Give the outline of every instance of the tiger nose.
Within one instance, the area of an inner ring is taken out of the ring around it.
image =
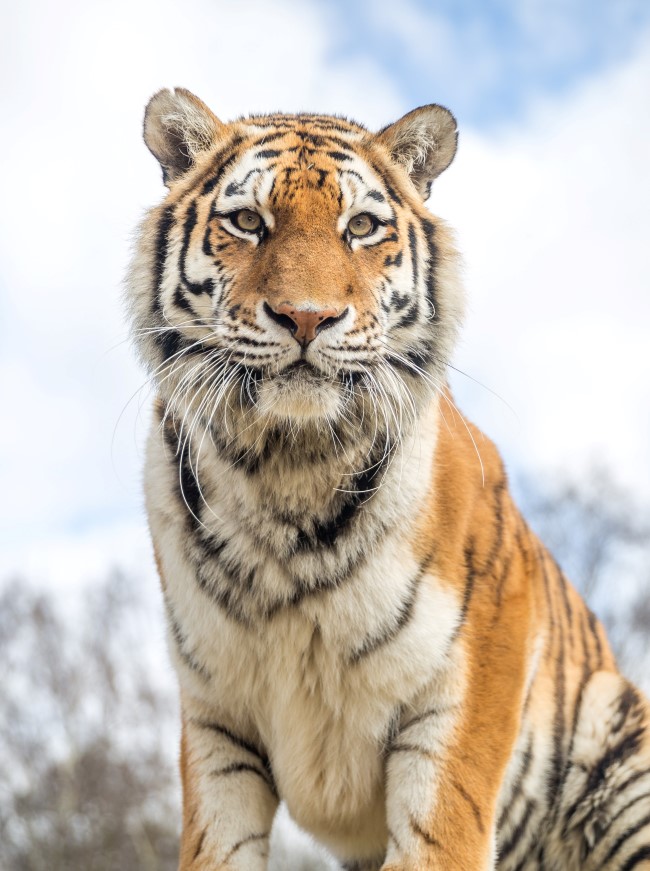
[[[267,315],[277,323],[290,331],[295,339],[304,347],[314,340],[319,332],[332,326],[341,320],[347,312],[347,307],[341,314],[334,308],[330,308],[319,310],[300,308],[290,303],[283,303],[274,307],[265,302],[264,309]]]

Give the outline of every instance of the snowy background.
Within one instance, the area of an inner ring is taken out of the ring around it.
[[[16,579],[45,594],[66,615],[75,614],[81,590],[101,582],[114,568],[135,579],[152,604],[147,638],[169,682],[140,488],[141,447],[148,420],[148,389],[129,347],[120,294],[134,227],[145,209],[163,197],[159,168],[140,139],[143,106],[161,86],[183,85],[194,91],[224,120],[252,111],[305,109],[346,114],[376,129],[418,105],[439,101],[456,113],[461,133],[458,157],[434,187],[429,207],[456,227],[471,308],[451,378],[458,404],[500,446],[513,479],[587,481],[594,468],[605,469],[633,503],[650,501],[650,172],[650,5],[642,0],[371,0],[265,0],[183,0],[24,1],[0,10],[0,149],[3,171],[0,217],[0,381],[2,392],[0,439],[0,588]]]

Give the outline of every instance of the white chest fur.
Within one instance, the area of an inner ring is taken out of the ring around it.
[[[176,477],[155,436],[151,439],[146,490],[152,533],[164,579],[166,600],[174,621],[172,648],[184,694],[205,716],[221,719],[262,743],[270,758],[279,793],[299,823],[337,848],[351,851],[356,843],[385,842],[384,753],[393,729],[420,691],[448,667],[448,644],[457,623],[459,604],[455,595],[418,564],[403,529],[393,524],[340,586],[312,591],[293,606],[279,609],[265,619],[246,624],[230,618],[196,582],[196,563],[188,551],[186,518],[175,500]],[[414,512],[429,480],[431,452],[411,451],[400,471],[416,483],[403,497]],[[282,585],[277,564],[258,560],[256,582],[261,589]],[[224,505],[215,505],[214,517],[223,514]]]

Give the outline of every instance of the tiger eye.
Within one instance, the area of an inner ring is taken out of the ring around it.
[[[362,213],[354,217],[349,221],[347,229],[352,236],[361,237],[369,235],[374,229],[376,224],[373,218],[368,213]]]
[[[242,209],[234,214],[231,219],[237,228],[246,232],[256,232],[262,227],[262,220],[259,214],[249,209]]]

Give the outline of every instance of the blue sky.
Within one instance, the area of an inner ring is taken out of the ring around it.
[[[399,3],[383,4],[368,0],[351,3],[344,0],[320,1],[329,10],[338,39],[331,58],[370,56],[397,81],[406,102],[415,106],[434,101],[452,106],[461,124],[487,128],[524,116],[532,99],[545,95],[553,95],[575,85],[577,81],[626,57],[635,45],[640,31],[650,22],[650,4],[641,0],[500,0],[436,0],[407,0]]]
[[[577,469],[600,459],[645,496],[650,495],[648,336],[650,317],[647,241],[650,231],[647,155],[650,151],[650,4],[625,0],[606,2],[520,0],[513,2],[345,0],[246,0],[124,0],[89,4],[83,0],[30,0],[5,6],[0,32],[0,129],[5,169],[0,227],[0,381],[3,385],[3,425],[0,429],[0,479],[8,496],[0,506],[0,575],[22,566],[48,579],[61,572],[98,570],[118,552],[123,561],[145,541],[140,488],[141,449],[147,418],[146,390],[126,405],[145,380],[130,351],[120,295],[132,230],[143,211],[162,197],[159,169],[141,141],[142,112],[149,95],[162,86],[188,86],[226,119],[251,111],[308,109],[345,113],[376,129],[423,102],[442,102],[458,116],[461,134],[458,158],[435,185],[430,207],[454,226],[465,260],[470,312],[455,363],[504,399],[459,376],[453,379],[460,405],[499,445],[512,469]]]

